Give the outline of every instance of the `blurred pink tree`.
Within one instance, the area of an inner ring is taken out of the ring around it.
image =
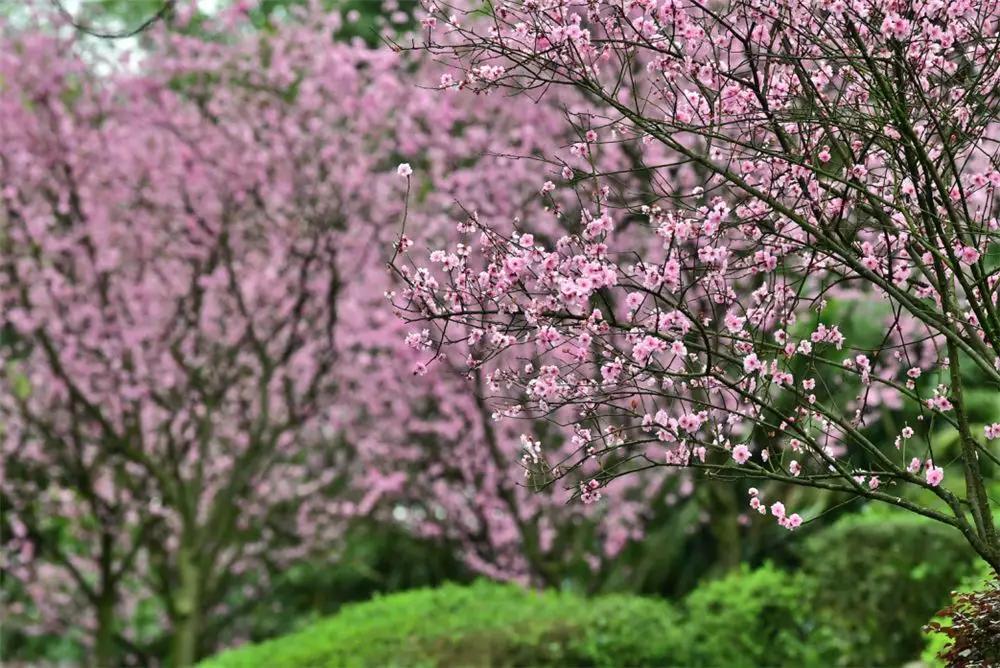
[[[0,60],[0,170],[3,230],[0,240],[0,317],[12,339],[0,374],[3,456],[4,570],[11,624],[30,632],[78,633],[99,666],[142,654],[152,640],[126,624],[152,599],[169,630],[172,662],[187,666],[235,616],[234,591],[250,602],[266,589],[268,573],[304,558],[332,553],[350,520],[396,509],[412,531],[456,542],[471,567],[495,577],[556,583],[565,564],[584,560],[597,570],[643,531],[651,503],[688,488],[681,479],[622,483],[600,524],[558,489],[537,494],[524,483],[518,463],[521,430],[493,421],[492,410],[455,371],[439,364],[420,377],[398,370],[399,358],[418,364],[424,347],[385,306],[385,293],[394,287],[384,263],[409,188],[408,220],[412,241],[427,249],[453,244],[458,203],[482,216],[506,220],[543,214],[535,156],[575,139],[564,120],[582,100],[569,94],[537,104],[442,91],[429,63],[406,64],[393,51],[334,43],[337,13],[309,12],[263,33],[247,29],[239,7],[220,16],[217,34],[183,35],[157,26],[148,34],[150,53],[98,76],[76,39],[5,27]],[[561,218],[550,211],[538,234],[560,235]],[[609,170],[629,157],[611,146],[602,161]],[[548,447],[575,447],[537,426]],[[402,180],[395,166],[408,160],[415,174]],[[12,595],[17,582],[28,600]]]

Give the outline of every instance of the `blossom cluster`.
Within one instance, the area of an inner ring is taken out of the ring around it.
[[[516,220],[518,236],[504,231],[505,222],[470,216],[460,252],[441,251],[433,264],[400,267],[407,286],[394,303],[409,320],[432,324],[438,355],[456,341],[472,348],[467,365],[488,375],[505,419],[558,415],[573,428],[586,424],[594,437],[571,458],[548,466],[556,477],[578,473],[583,480],[612,480],[655,466],[701,470],[707,476],[742,475],[837,491],[904,506],[962,528],[980,554],[1000,565],[994,524],[983,483],[971,483],[965,494],[973,515],[962,513],[930,446],[938,426],[955,428],[966,479],[981,480],[980,458],[997,459],[968,426],[977,419],[962,398],[970,381],[1000,388],[1000,317],[995,243],[998,239],[1000,62],[990,56],[1000,29],[1000,7],[961,0],[763,1],[729,0],[713,7],[683,0],[527,0],[498,6],[486,23],[425,4],[438,23],[422,47],[455,66],[460,87],[480,92],[574,88],[596,101],[573,148],[580,164],[539,177],[543,197],[552,197],[558,177],[580,203],[564,234],[539,236],[533,220]],[[643,180],[634,190],[622,185],[622,174],[592,162],[602,145],[626,145],[639,162],[627,175]],[[894,452],[875,436],[883,410],[917,416]],[[938,509],[913,505],[900,492],[911,485],[937,497]],[[844,311],[861,312],[878,332],[845,329]],[[789,528],[800,523],[781,506],[771,513]],[[915,453],[925,463],[915,469],[906,463]],[[484,65],[503,69],[482,77]]]

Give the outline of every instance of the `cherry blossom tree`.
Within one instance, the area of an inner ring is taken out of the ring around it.
[[[330,98],[331,88],[302,93],[301,113],[279,117],[275,99],[291,80],[282,68],[258,73],[259,94],[241,94],[249,85],[208,89],[195,83],[181,96],[170,88],[178,76],[246,78],[235,58],[257,55],[253,43],[216,53],[205,43],[164,45],[171,59],[141,76],[102,81],[68,53],[71,45],[41,34],[26,34],[5,56],[4,202],[5,206],[4,316],[18,338],[5,378],[27,382],[4,396],[5,452],[10,474],[6,490],[20,557],[38,557],[11,567],[40,598],[39,612],[76,628],[92,623],[97,664],[110,666],[124,586],[158,597],[172,630],[175,663],[191,664],[210,611],[241,573],[298,558],[339,535],[338,521],[371,505],[378,492],[339,495],[322,493],[364,473],[340,447],[314,447],[330,438],[334,424],[337,305],[342,285],[339,253],[351,252],[336,198],[297,164],[306,150],[306,110]],[[332,87],[364,89],[365,54],[348,50],[323,82]],[[54,577],[58,566],[72,595],[53,609],[44,581]],[[331,124],[352,114],[361,94],[332,109]],[[343,137],[331,150],[353,152],[360,135]],[[243,116],[253,105],[264,122]],[[78,616],[88,603],[95,619]]]
[[[586,101],[574,94],[515,104],[498,96],[467,96],[439,79],[432,63],[406,63],[395,52],[333,42],[342,17],[312,8],[263,32],[250,29],[241,5],[189,35],[158,24],[143,34],[150,51],[109,63],[107,51],[90,52],[80,34],[7,28],[0,56],[0,179],[3,183],[0,290],[5,341],[0,397],[3,454],[4,592],[13,626],[32,633],[70,634],[89,646],[96,665],[169,657],[176,665],[188,665],[218,637],[232,643],[242,605],[252,605],[267,588],[269,574],[304,558],[334,556],[345,527],[356,518],[396,515],[415,532],[456,542],[470,567],[499,578],[557,583],[570,563],[605,570],[628,542],[642,536],[653,504],[677,501],[691,492],[686,477],[626,480],[603,492],[614,504],[569,506],[563,493],[535,494],[516,463],[521,442],[454,370],[443,365],[400,373],[398,358],[418,364],[425,355],[423,336],[412,336],[383,303],[392,286],[384,252],[405,209],[411,242],[419,248],[448,247],[457,236],[454,219],[465,207],[505,220],[544,213],[535,161],[544,149],[577,141],[564,119]],[[576,447],[540,423],[532,439]],[[599,161],[608,170],[630,159],[614,146]],[[551,214],[540,235],[559,236],[564,219]],[[153,634],[129,622],[152,615]],[[181,6],[171,26],[186,20]]]
[[[575,439],[573,451],[550,450],[530,435],[523,437],[526,474],[541,487],[564,481],[586,505],[621,478],[675,469],[694,471],[700,478],[772,481],[888,503],[954,526],[994,569],[1000,569],[1000,544],[987,485],[999,462],[991,444],[1000,434],[995,404],[982,408],[969,400],[975,391],[1000,389],[1000,328],[997,257],[1000,6],[966,0],[786,0],[782,2],[671,0],[527,0],[487,5],[487,11],[428,0],[421,51],[433,54],[460,88],[483,94],[521,92],[539,99],[569,87],[594,102],[593,114],[577,120],[579,156],[628,141],[640,153],[631,173],[644,176],[643,198],[620,197],[620,174],[584,162],[553,174],[582,204],[578,218],[556,240],[537,237],[535,219],[464,218],[466,235],[459,249],[430,255],[430,265],[408,252],[393,260],[405,288],[393,297],[396,310],[429,330],[427,360],[462,360],[490,391],[497,414],[510,421],[548,417]],[[849,338],[832,315],[844,302],[868,304],[880,326],[877,336]],[[748,490],[748,507],[792,530],[805,520],[795,509],[755,487]],[[872,441],[886,414],[911,416],[888,440]],[[946,429],[956,434],[954,448],[934,448],[932,437]]]

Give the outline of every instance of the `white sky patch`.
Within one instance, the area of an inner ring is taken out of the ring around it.
[[[81,33],[79,43],[81,56],[90,64],[94,72],[100,75],[107,75],[116,71],[135,71],[141,63],[145,54],[142,48],[142,35],[116,39],[105,39]],[[148,17],[137,17],[132,19],[134,25],[112,15],[102,16],[100,12],[87,12],[86,8],[100,2],[100,0],[61,0],[61,6],[75,18],[94,31],[112,33],[132,30],[143,22]],[[194,4],[201,13],[212,15],[228,4],[229,0],[178,0],[177,5]],[[20,17],[15,15],[10,17],[13,23],[29,23],[33,20],[28,16]],[[52,28],[68,33],[76,29],[68,24]],[[144,3],[150,5],[150,12],[155,13],[159,7],[152,3]],[[47,8],[43,2],[40,7]]]

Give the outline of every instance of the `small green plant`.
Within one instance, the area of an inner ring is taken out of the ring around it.
[[[947,666],[988,666],[1000,663],[1000,584],[995,573],[984,563],[976,574],[967,578],[952,596],[951,604],[942,609],[926,626],[926,646],[921,658],[925,665],[935,668]]]

